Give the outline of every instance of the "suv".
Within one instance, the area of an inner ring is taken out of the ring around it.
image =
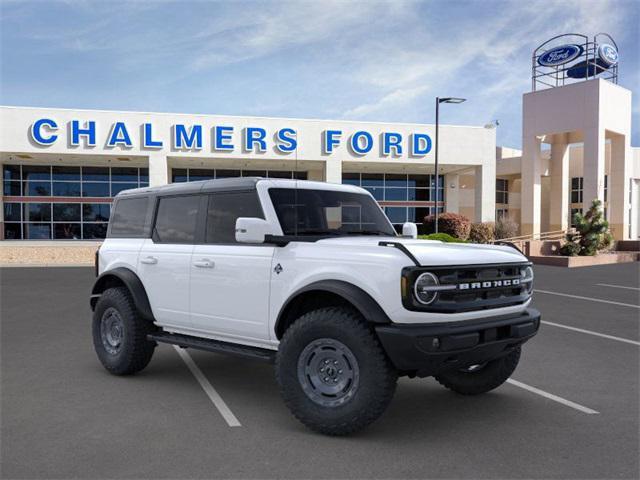
[[[441,385],[466,396],[492,391],[508,379],[518,364],[522,344],[537,333],[541,315],[530,307],[534,273],[528,259],[512,246],[452,244],[416,239],[416,224],[404,224],[405,236],[399,237],[372,195],[360,187],[305,181],[237,177],[124,191],[116,196],[106,239],[95,256],[98,277],[91,294],[93,344],[104,368],[116,375],[132,374],[146,368],[158,343],[231,354],[275,363],[275,376],[286,405],[303,424],[323,434],[341,435],[360,430],[379,417],[390,403],[399,376],[420,377],[434,376]]]

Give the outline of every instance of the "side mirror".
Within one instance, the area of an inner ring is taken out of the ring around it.
[[[416,239],[418,235],[418,231],[417,226],[415,223],[409,222],[407,222],[403,224],[402,231],[402,236],[405,237],[409,238]]]
[[[236,220],[235,235],[236,241],[240,243],[264,243],[265,239],[265,235],[271,233],[269,224],[265,219],[246,217],[241,217]]]

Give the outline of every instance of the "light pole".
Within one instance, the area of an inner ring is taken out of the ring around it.
[[[435,233],[438,233],[438,203],[439,195],[438,188],[439,184],[438,169],[438,149],[439,143],[438,139],[439,133],[439,107],[440,103],[450,103],[457,104],[462,103],[467,100],[465,98],[451,97],[443,97],[445,98],[436,97],[436,113],[435,136]]]

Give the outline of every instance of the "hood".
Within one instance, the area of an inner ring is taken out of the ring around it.
[[[471,265],[486,264],[517,263],[527,261],[526,257],[514,248],[506,246],[479,244],[447,243],[431,240],[422,240],[397,237],[367,236],[355,236],[351,237],[340,237],[321,240],[317,243],[330,243],[334,245],[341,245],[357,247],[377,247],[380,241],[384,241],[400,243],[404,245],[419,262],[423,266]]]

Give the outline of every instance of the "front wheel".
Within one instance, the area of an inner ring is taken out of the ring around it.
[[[520,346],[507,355],[491,361],[482,364],[470,366],[463,369],[436,375],[435,378],[440,384],[457,393],[465,395],[475,395],[485,393],[494,389],[501,385],[511,376],[518,364],[521,353]]]
[[[300,317],[285,333],[280,344],[276,365],[276,378],[285,402],[296,418],[312,430],[329,435],[346,435],[362,429],[378,418],[388,406],[394,394],[397,380],[397,372],[389,362],[375,336],[357,312],[346,308],[332,307],[312,311]]]

